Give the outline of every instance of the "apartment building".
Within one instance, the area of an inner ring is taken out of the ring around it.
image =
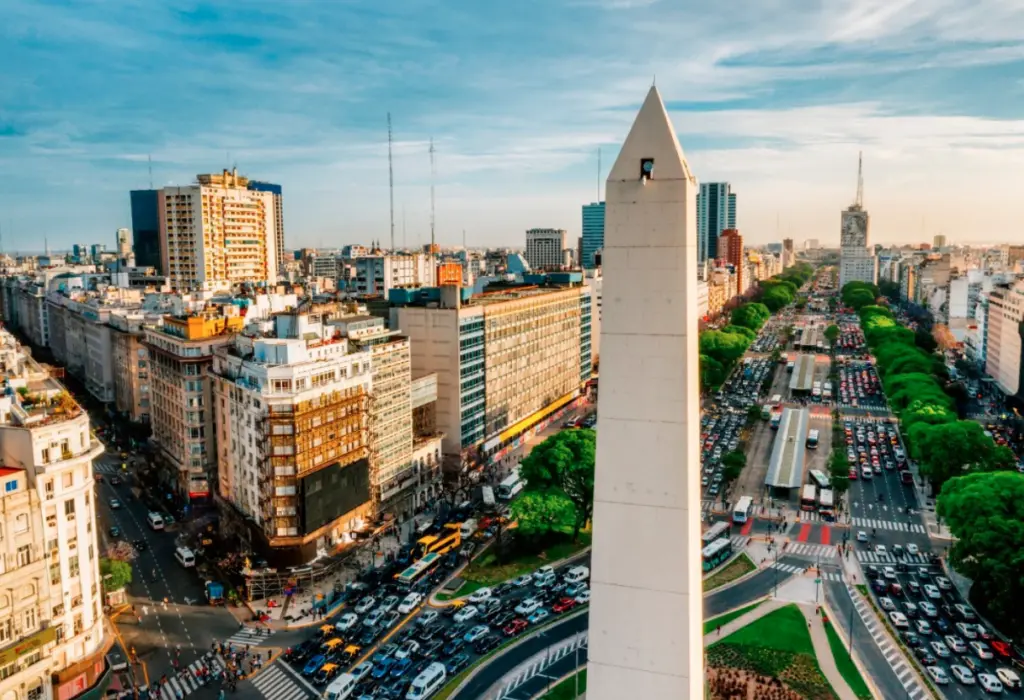
[[[71,296],[56,291],[48,293],[47,300],[51,339],[50,348],[57,363],[63,365],[69,373],[83,384],[91,396],[103,403],[113,403],[115,398],[112,339],[108,322],[110,309],[104,307],[102,299],[82,293]]]
[[[151,400],[149,351],[145,344],[145,325],[158,326],[162,324],[163,316],[127,311],[113,311],[108,318],[112,349],[111,365],[113,369],[115,410],[133,425],[148,425],[150,421]]]
[[[436,270],[433,256],[421,253],[397,255],[370,255],[354,258],[351,263],[353,268],[354,279],[350,280],[349,291],[365,296],[376,295],[385,297],[391,288],[406,287],[431,286],[436,285]]]
[[[1021,373],[1023,367],[1022,358],[1024,347],[1022,324],[1024,320],[1024,280],[1019,280],[1012,284],[997,285],[987,296],[987,320],[985,332],[985,372],[994,379],[1003,392],[1011,396],[1018,396],[1024,388]]]
[[[233,336],[243,327],[243,318],[237,314],[237,307],[230,305],[223,308],[226,315],[214,315],[214,311],[184,316],[164,316],[162,327],[145,327],[144,346],[149,354],[150,410],[153,442],[156,448],[161,481],[188,501],[207,501],[211,496],[210,485],[214,478],[217,459],[212,389],[209,374],[215,350],[233,342]]]
[[[400,328],[411,340],[413,374],[437,374],[437,428],[444,434],[443,451],[450,462],[465,467],[498,458],[526,434],[549,421],[579,396],[581,388],[591,375],[592,289],[582,284],[582,273],[570,272],[545,275],[526,275],[524,284],[492,283],[485,294],[472,295],[469,289],[451,287],[417,290],[394,290],[389,297],[392,304],[390,327]]]
[[[102,453],[102,446],[90,434],[88,417],[50,373],[31,358],[9,332],[0,329],[0,364],[5,390],[0,396],[0,482],[4,485],[0,493],[0,699],[39,700],[76,697],[87,691],[102,693],[111,675],[103,657],[114,640],[105,633],[91,462]]]
[[[158,192],[159,238],[162,272],[168,276],[169,283],[177,290],[222,289],[240,283],[274,283],[278,273],[277,228],[275,194],[269,191],[249,189],[250,180],[225,169],[221,174],[198,174],[196,184],[163,188]]]
[[[525,258],[531,269],[537,271],[552,269],[561,269],[566,263],[565,251],[568,247],[566,231],[562,229],[540,228],[535,228],[526,231],[526,237]]]

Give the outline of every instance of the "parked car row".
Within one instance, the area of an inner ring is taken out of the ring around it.
[[[898,429],[895,424],[867,422],[848,419],[843,422],[843,427],[847,451],[846,455],[850,468],[849,479],[870,479],[880,474],[882,470],[891,471],[897,469],[906,470],[908,465],[905,449],[902,444]]]
[[[839,382],[838,391],[836,398],[841,405],[864,408],[884,408],[886,404],[880,380],[873,364],[865,361],[850,361],[838,367]]]
[[[744,414],[732,411],[724,411],[720,413],[703,414],[701,421],[702,441],[701,461],[703,473],[701,479],[702,486],[710,498],[718,495],[723,479],[723,466],[721,462],[723,455],[739,447],[740,432],[745,422]]]

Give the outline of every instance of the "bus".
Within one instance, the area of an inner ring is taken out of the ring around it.
[[[717,567],[729,559],[732,554],[732,542],[727,538],[723,538],[715,541],[701,550],[702,560],[702,567],[704,571],[709,571]]]
[[[762,406],[761,413],[761,420],[770,420],[773,406],[770,404],[766,404]]]
[[[422,579],[429,576],[435,570],[442,560],[443,556],[439,553],[433,552],[427,554],[423,557],[399,573],[394,576],[395,580],[399,587],[406,589],[411,588]]]
[[[728,537],[731,527],[729,522],[721,521],[714,524],[705,532],[701,536],[702,545],[706,546],[723,537]]]
[[[818,511],[823,519],[831,521],[834,517],[834,500],[833,491],[830,489],[822,489],[819,494]]]
[[[806,441],[806,447],[809,449],[815,449],[818,447],[819,439],[819,429],[811,429],[808,434]]]
[[[421,559],[430,553],[445,554],[461,545],[461,523],[449,523],[443,526],[442,532],[436,535],[428,535],[417,540],[412,554],[415,559]]]
[[[750,496],[742,496],[737,502],[733,509],[732,518],[732,523],[746,523],[752,514],[753,501]]]
[[[501,482],[497,488],[497,498],[507,501],[512,499],[517,494],[522,491],[524,484],[520,476],[520,467],[517,465],[509,476]]]
[[[807,511],[814,511],[817,507],[817,486],[814,484],[805,484],[802,489],[801,493],[800,504],[801,509]]]
[[[781,410],[773,412],[771,419],[770,427],[774,430],[778,430],[780,425],[782,414]]]
[[[778,407],[782,402],[782,397],[779,393],[771,397],[770,402],[774,407]]]
[[[810,470],[809,475],[812,481],[821,489],[826,489],[831,487],[829,478],[820,470]]]

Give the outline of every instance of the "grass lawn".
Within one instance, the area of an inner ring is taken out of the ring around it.
[[[565,541],[557,543],[538,553],[522,555],[503,563],[499,563],[494,543],[475,560],[470,563],[459,575],[465,582],[457,591],[437,596],[439,600],[446,600],[467,595],[480,588],[495,585],[533,571],[543,565],[564,559],[590,546],[592,534],[588,531],[581,531],[578,542]]]
[[[706,656],[708,664],[716,667],[746,669],[762,675],[778,678],[802,697],[811,700],[836,700],[837,696],[822,673],[815,657],[805,618],[796,605],[788,605],[762,617],[707,648]]]
[[[707,635],[714,631],[719,626],[723,626],[749,612],[759,606],[764,601],[759,601],[754,603],[723,614],[705,621],[703,628],[703,634]]]
[[[577,696],[576,676],[571,676],[552,688],[549,692],[542,696],[540,700],[576,700]],[[578,688],[580,695],[586,690],[587,684],[587,671],[585,668],[579,672],[579,683]]]
[[[703,591],[706,592],[717,588],[727,584],[743,576],[757,568],[751,559],[744,552],[739,556],[723,568],[706,579],[703,580]]]
[[[870,700],[872,696],[866,684],[854,663],[847,649],[840,639],[838,633],[830,622],[825,622],[825,628],[831,650],[838,670],[857,697],[866,700]]]

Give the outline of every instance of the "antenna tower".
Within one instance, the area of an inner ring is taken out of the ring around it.
[[[431,210],[430,219],[430,259],[434,260],[435,230],[435,181],[436,177],[435,154],[435,147],[431,136],[429,149],[431,172],[430,197]]]
[[[389,177],[390,216],[390,237],[391,251],[393,252],[395,248],[395,231],[394,208],[394,187],[393,172],[392,149],[392,128],[390,111],[387,114],[388,138],[388,155]]]
[[[863,181],[862,158],[862,152],[859,152],[858,161],[858,170],[857,189],[855,205],[858,209],[863,208]]]
[[[149,189],[152,190],[153,188],[153,184],[152,163],[151,154],[148,154],[147,157],[148,167],[149,185]]]

